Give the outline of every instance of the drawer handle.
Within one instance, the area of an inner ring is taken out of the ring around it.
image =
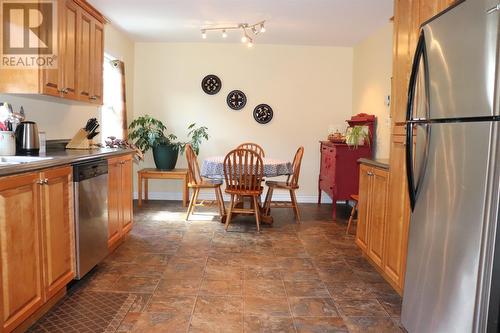
[[[45,179],[38,179],[36,182],[37,185],[48,185],[49,181],[46,177]]]
[[[95,100],[93,101],[97,100],[97,96],[95,95],[92,96],[88,98],[91,100]]]

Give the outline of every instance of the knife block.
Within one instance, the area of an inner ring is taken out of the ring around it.
[[[80,129],[66,146],[66,149],[79,149],[84,150],[91,149],[93,145],[93,141],[86,138],[88,134],[84,129]]]

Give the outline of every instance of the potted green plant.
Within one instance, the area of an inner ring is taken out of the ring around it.
[[[368,130],[369,129],[365,126],[355,126],[353,127],[349,127],[346,132],[345,139],[346,137],[346,144],[351,147],[355,149],[357,149],[359,145],[370,144],[370,140]]]
[[[198,155],[200,146],[203,140],[208,140],[208,128],[204,126],[197,128],[195,123],[188,126],[188,136],[191,140],[187,142],[176,141],[178,136],[166,133],[167,128],[161,121],[148,115],[144,115],[135,119],[129,126],[129,138],[134,141],[135,145],[144,153],[152,149],[156,167],[161,170],[169,170],[174,169],[177,161],[179,151],[183,152],[186,144],[190,143]]]

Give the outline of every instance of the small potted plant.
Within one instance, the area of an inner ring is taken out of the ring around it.
[[[190,143],[197,154],[199,153],[199,148],[203,140],[208,140],[208,128],[204,126],[197,128],[195,123],[188,126],[188,136],[191,140],[187,142],[181,142],[177,141],[177,136],[173,134],[166,134],[167,127],[159,120],[147,115],[136,118],[129,126],[129,138],[134,141],[135,145],[144,153],[152,149],[156,167],[161,170],[169,170],[174,169],[177,161],[179,151],[183,152],[186,144]]]
[[[346,132],[345,138],[346,142],[347,145],[355,149],[357,149],[359,145],[370,144],[370,140],[368,130],[369,129],[365,126],[355,126],[353,127],[349,127]]]

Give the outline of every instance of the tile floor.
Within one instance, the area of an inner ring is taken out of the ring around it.
[[[136,299],[117,331],[122,332],[313,332],[402,332],[399,323],[401,299],[364,259],[354,243],[354,236],[345,236],[346,220],[334,222],[330,219],[331,205],[301,204],[303,221],[299,226],[294,222],[293,213],[285,209],[275,209],[272,213],[276,221],[272,227],[264,226],[260,234],[256,234],[254,218],[238,217],[226,234],[212,212],[200,209],[189,223],[184,222],[184,210],[177,202],[157,202],[146,203],[142,210],[135,208],[135,226],[128,239],[84,281],[79,283],[84,290],[135,294]],[[347,217],[347,209],[338,214]]]

